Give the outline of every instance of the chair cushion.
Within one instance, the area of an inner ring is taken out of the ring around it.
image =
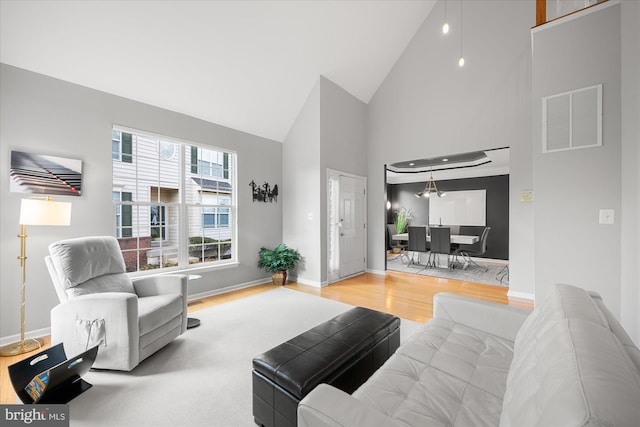
[[[126,273],[126,268],[118,242],[113,236],[99,236],[97,237],[86,237],[63,240],[50,245],[49,250],[54,264],[65,289],[75,287],[91,279],[109,274]]]
[[[447,320],[434,318],[405,344],[361,387],[353,393],[354,397],[371,405],[403,425],[426,426],[494,426],[498,424],[507,375],[512,357],[512,342]]]
[[[97,277],[89,280],[77,286],[65,289],[68,298],[72,299],[78,296],[106,292],[118,292],[135,293],[132,281],[126,273],[122,273],[118,274],[110,274]]]
[[[140,336],[152,331],[181,314],[183,310],[182,296],[178,294],[165,294],[162,295],[143,297],[138,298],[138,306],[139,330]]]

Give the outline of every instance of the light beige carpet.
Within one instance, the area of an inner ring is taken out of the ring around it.
[[[71,426],[112,426],[116,427],[165,426],[196,426],[253,427],[251,374],[253,357],[351,308],[352,306],[288,289],[280,288],[193,313],[192,317],[201,319],[201,327],[191,329],[145,361],[131,372],[92,371],[84,378],[94,386],[70,403]],[[402,319],[401,338],[403,342],[419,328],[421,324]]]

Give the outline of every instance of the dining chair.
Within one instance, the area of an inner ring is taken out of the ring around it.
[[[393,235],[397,234],[397,229],[395,224],[387,224],[387,229],[389,245],[390,249],[398,248],[400,251],[398,255],[394,257],[387,259],[394,260],[399,258],[402,263],[402,258],[407,258],[407,261],[410,261],[407,254],[408,244],[401,241],[391,239]]]
[[[487,241],[490,230],[491,232],[491,227],[485,227],[482,232],[479,241],[473,244],[467,245],[461,244],[459,248],[456,250],[456,254],[460,255],[465,262],[465,268],[470,264],[472,264],[486,272],[488,270],[488,266],[479,264],[470,257],[474,256],[477,257],[485,254],[487,250]]]
[[[432,261],[427,267],[439,267],[439,255],[442,254],[447,256],[447,266],[449,269],[453,268],[453,264],[450,259],[451,251],[451,235],[449,227],[430,227],[431,245],[431,254],[433,254]]]
[[[427,230],[426,226],[409,226],[408,229],[408,249],[412,254],[409,264],[422,265],[419,263],[420,259],[420,253],[426,253],[430,251],[429,245],[427,241]],[[418,261],[417,263],[413,260],[417,251],[418,255]],[[429,264],[429,261],[426,263]]]

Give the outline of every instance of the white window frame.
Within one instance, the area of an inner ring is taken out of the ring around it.
[[[179,238],[178,251],[178,267],[166,267],[128,273],[132,276],[145,275],[156,275],[170,272],[174,273],[182,271],[186,272],[207,271],[239,266],[238,255],[237,196],[238,155],[236,151],[225,148],[198,143],[169,136],[162,135],[114,124],[112,130],[172,142],[178,145],[179,163],[179,202],[169,204],[154,202],[129,202],[127,203],[141,207],[153,205],[177,205],[179,210],[178,231]],[[229,194],[232,203],[224,207],[229,209],[230,224],[224,227],[231,228],[231,258],[210,262],[203,262],[195,264],[189,264],[189,244],[188,239],[189,219],[188,208],[201,206],[201,204],[187,203],[187,197],[185,189],[186,172],[190,165],[186,164],[185,151],[187,147],[198,147],[205,150],[210,150],[228,153],[234,159],[232,171],[229,175],[231,190]],[[112,161],[122,161],[122,157],[116,159],[112,157]],[[113,191],[122,191],[114,186]],[[135,150],[133,154],[135,160],[136,156]]]
[[[115,204],[114,208],[115,222],[115,234],[114,232],[116,238],[122,238],[122,213],[121,204]],[[118,188],[112,188],[112,201],[122,202],[122,190]],[[118,195],[118,200],[114,199],[113,197],[116,192]],[[111,161],[116,160],[115,158]]]
[[[117,130],[116,129],[112,129],[112,161],[115,160],[122,161],[122,139],[120,135],[120,139],[117,140],[118,146],[117,152],[113,150],[113,144],[115,141],[113,132]]]

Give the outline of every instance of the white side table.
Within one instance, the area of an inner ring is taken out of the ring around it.
[[[201,322],[200,319],[187,317],[187,329],[191,329],[200,326]],[[201,279],[202,275],[188,275],[188,279],[189,281],[193,280],[197,280]]]

